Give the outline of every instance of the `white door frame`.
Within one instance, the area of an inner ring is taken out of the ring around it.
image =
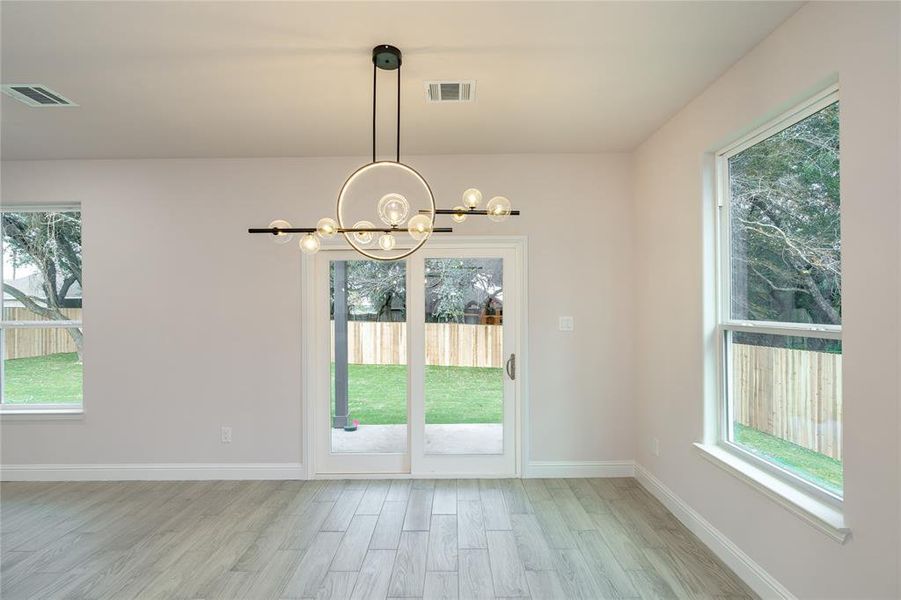
[[[317,328],[316,265],[315,256],[303,255],[301,263],[301,351],[302,356],[301,381],[303,463],[307,478],[389,478],[496,477],[491,473],[380,473],[374,472],[352,473],[327,473],[318,471],[316,457],[317,450],[315,425],[317,421],[315,401],[319,396],[319,378],[315,372],[317,364]],[[528,283],[527,238],[523,236],[458,236],[442,239],[437,235],[429,241],[424,249],[447,250],[473,248],[509,249],[513,251],[516,271],[519,275],[516,284],[519,306],[515,324],[517,331],[514,347],[509,350],[516,354],[515,405],[514,433],[515,437],[515,477],[521,477],[530,455],[530,436],[528,368]],[[347,250],[347,245],[339,241],[322,243],[322,251]],[[415,416],[408,409],[408,427]],[[407,274],[409,284],[412,269],[408,267]],[[412,402],[411,396],[408,389],[408,402]],[[408,335],[408,349],[412,337]]]

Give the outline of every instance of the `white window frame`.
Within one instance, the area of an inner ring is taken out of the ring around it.
[[[843,499],[842,495],[817,485],[792,472],[749,451],[729,439],[732,418],[729,394],[730,385],[728,367],[728,336],[733,332],[743,332],[842,340],[842,326],[835,325],[738,320],[731,318],[731,250],[729,158],[793,125],[839,100],[838,86],[834,85],[824,90],[716,153],[716,220],[715,250],[716,262],[716,417],[716,445],[733,456],[768,473],[802,493],[840,509]]]
[[[84,393],[82,388],[82,400],[78,403],[9,404],[3,402],[3,384],[0,382],[0,414],[4,416],[61,415],[82,415],[84,410]],[[64,329],[76,327],[84,331],[83,320],[30,320],[24,321],[3,319],[3,310],[4,296],[0,293],[0,349],[5,348],[5,332],[9,329]],[[30,205],[4,205],[0,212],[5,213],[40,212],[78,212],[83,219],[83,212],[80,204],[56,204],[48,205],[38,204]],[[0,381],[5,383],[5,360],[0,360]],[[0,257],[4,252],[2,235],[0,235]],[[3,261],[0,259],[0,280],[3,280]]]

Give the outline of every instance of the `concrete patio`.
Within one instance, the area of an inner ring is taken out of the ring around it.
[[[437,454],[501,454],[503,450],[503,429],[501,424],[487,423],[489,424],[445,424],[425,426],[425,445],[426,453]],[[361,425],[357,431],[349,432],[339,429],[332,429],[332,451],[340,453],[401,453],[406,451],[407,439],[407,425]]]

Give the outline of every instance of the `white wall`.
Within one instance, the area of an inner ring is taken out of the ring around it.
[[[275,217],[301,225],[333,214],[335,195],[349,172],[366,160],[332,159],[181,160],[3,162],[3,204],[80,202],[83,208],[85,364],[85,417],[74,421],[2,421],[2,460],[4,464],[302,462],[299,253],[295,245],[279,248],[263,237],[247,235],[247,226],[264,226]],[[466,234],[525,234],[529,241],[529,309],[533,461],[630,460],[633,455],[633,423],[629,337],[631,319],[630,160],[627,155],[413,157],[407,161],[425,175],[443,206],[455,206],[463,190],[474,185],[490,195],[506,194],[524,214],[501,225],[472,219],[456,229]],[[557,331],[557,315],[574,315],[576,328],[572,334]],[[219,424],[232,425],[234,441],[229,446],[219,443]]]
[[[635,369],[638,422],[636,459],[794,593],[805,598],[893,598],[898,596],[899,536],[899,194],[899,48],[899,4],[812,3],[804,7],[641,146],[635,156],[635,234],[637,331]],[[705,156],[837,77],[841,88],[844,380],[845,513],[853,537],[842,547],[747,485],[702,459],[691,444],[701,440],[705,392],[704,363],[711,324],[709,242],[713,198],[703,187]],[[650,438],[660,439],[660,457],[650,454]]]

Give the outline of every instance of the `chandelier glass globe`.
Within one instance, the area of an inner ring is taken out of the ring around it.
[[[420,241],[427,238],[431,235],[433,226],[431,218],[428,215],[420,214],[411,218],[408,224],[408,234],[416,241]]]
[[[495,196],[487,203],[487,215],[492,221],[499,222],[506,220],[509,216],[511,211],[511,202],[506,197],[500,196]]]
[[[396,245],[396,240],[394,236],[390,233],[386,233],[381,235],[378,241],[378,245],[382,250],[389,251],[393,249]]]
[[[404,222],[409,210],[409,204],[406,198],[400,194],[394,193],[390,193],[383,196],[378,203],[378,214],[380,219],[388,226],[396,227]]]
[[[474,188],[471,188],[466,190],[463,194],[463,201],[466,207],[473,209],[477,208],[482,200],[482,194],[479,190]]]
[[[285,244],[289,242],[293,239],[294,235],[295,234],[280,232],[273,235],[273,241],[277,244]],[[291,224],[284,220],[273,220],[267,228],[274,229],[272,228],[283,229],[291,228]]]
[[[467,209],[462,206],[457,206],[453,208],[454,212],[451,217],[454,222],[459,223],[463,223],[467,218]]]
[[[339,226],[334,219],[326,217],[319,220],[316,227],[319,237],[324,238],[329,238],[336,234]]]
[[[314,254],[318,252],[320,248],[320,242],[317,236],[311,234],[304,234],[299,241],[299,247],[304,254]]]
[[[356,241],[362,245],[366,245],[372,242],[374,236],[372,232],[356,232],[352,234]],[[368,221],[359,221],[353,225],[353,229],[369,229],[374,228],[374,225]]]

